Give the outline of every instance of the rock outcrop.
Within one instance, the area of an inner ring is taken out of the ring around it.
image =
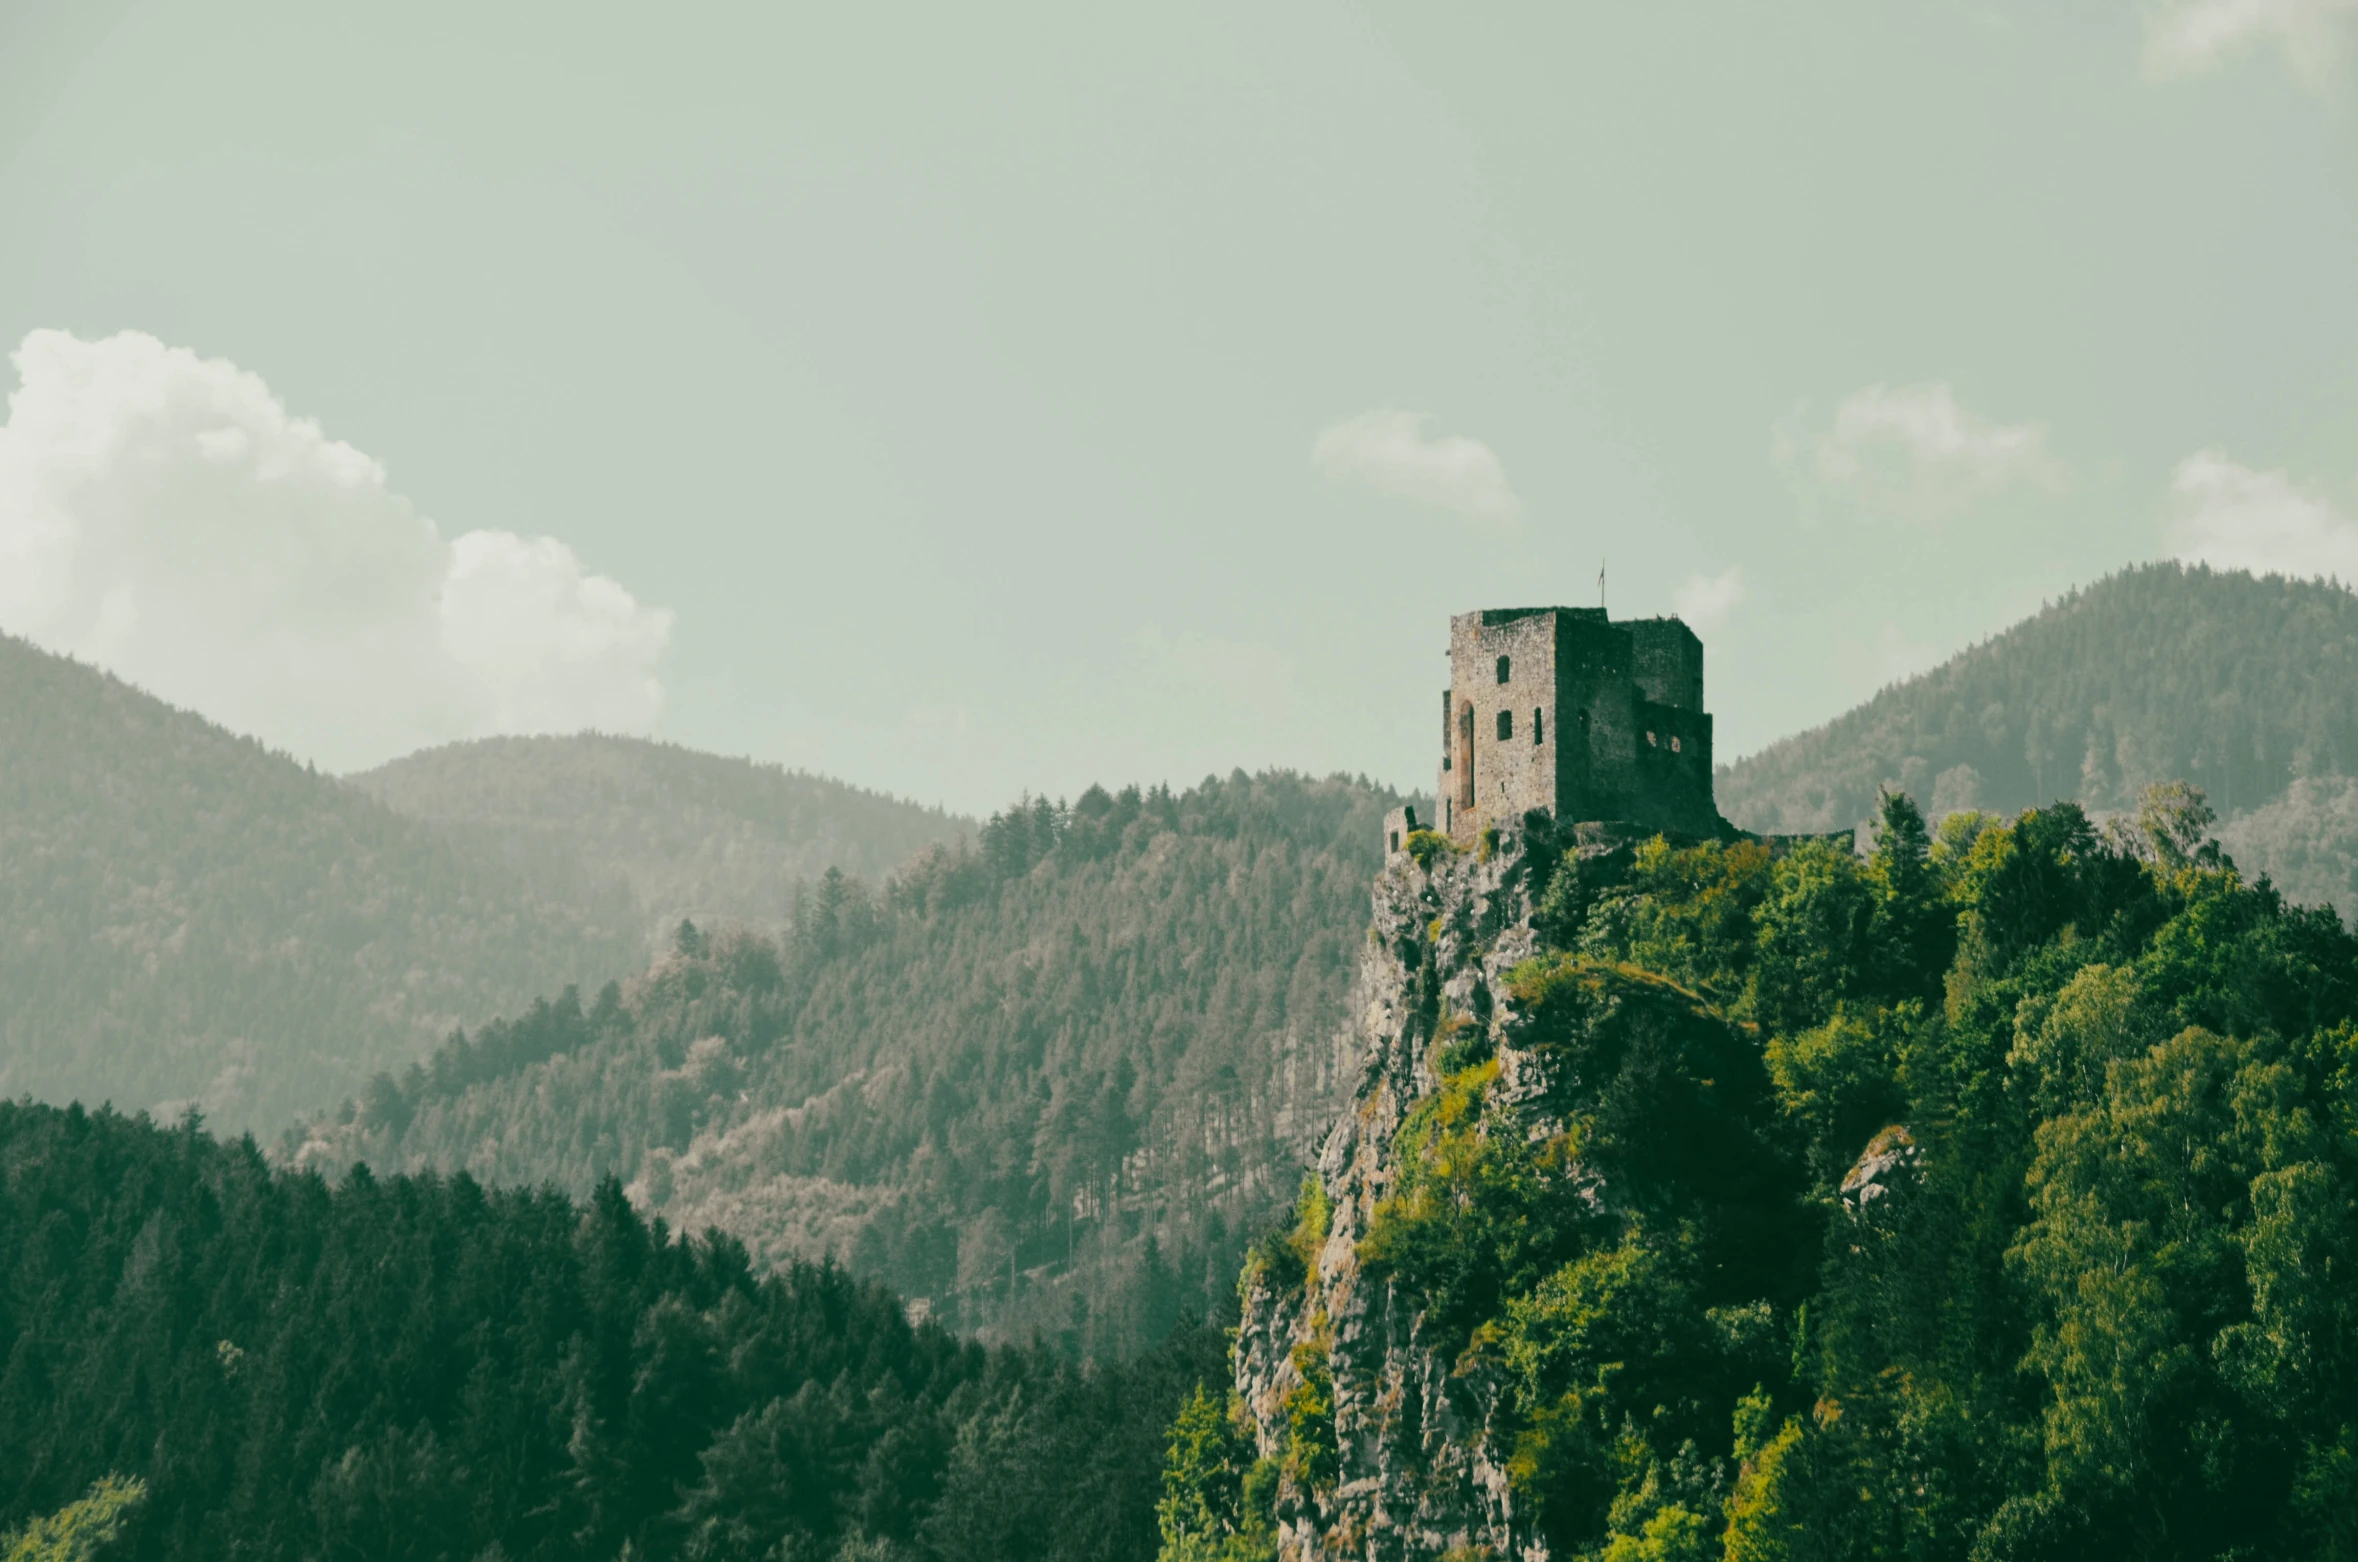
[[[1282,1558],[1362,1557],[1371,1562],[1472,1558],[1542,1562],[1548,1551],[1515,1511],[1498,1424],[1507,1391],[1493,1369],[1458,1360],[1464,1341],[1437,1339],[1415,1300],[1362,1266],[1361,1245],[1377,1206],[1395,1184],[1394,1139],[1414,1101],[1440,1086],[1436,1043],[1493,1045],[1499,1066],[1492,1101],[1532,1100],[1545,1089],[1536,1058],[1518,1049],[1505,973],[1537,952],[1532,912],[1553,854],[1512,831],[1479,852],[1459,854],[1422,836],[1430,854],[1394,853],[1376,882],[1373,921],[1353,992],[1364,1071],[1354,1098],[1325,1140],[1316,1165],[1327,1228],[1297,1287],[1289,1277],[1249,1268],[1235,1358],[1236,1382],[1266,1455],[1288,1461],[1275,1506]]]

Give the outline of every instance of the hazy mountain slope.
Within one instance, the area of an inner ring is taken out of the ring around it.
[[[2358,776],[2327,776],[2296,780],[2285,794],[2261,808],[2237,815],[2220,826],[2217,836],[2237,864],[2250,872],[2266,871],[2288,897],[2302,904],[2334,904],[2345,918],[2358,925]]]
[[[566,999],[482,1032],[401,1081],[381,1080],[343,1121],[317,1122],[294,1154],[319,1166],[462,1167],[485,1179],[587,1188],[610,1169],[681,1230],[720,1224],[768,1258],[832,1251],[963,1325],[1022,1338],[1036,1330],[1080,1350],[1120,1349],[1162,1332],[1182,1305],[1208,1311],[1228,1300],[1243,1238],[1290,1197],[1307,1140],[1348,1086],[1345,993],[1380,855],[1380,816],[1396,799],[1361,782],[1238,775],[1181,794],[1091,791],[1065,813],[1037,803],[992,820],[973,852],[937,850],[908,866],[875,904],[850,880],[823,882],[808,917],[783,947],[749,936],[690,940],[587,1011]]]
[[[1732,822],[1759,831],[1825,831],[1869,817],[1878,784],[1896,783],[1936,813],[1967,806],[2008,811],[2066,798],[2100,810],[2131,806],[2140,787],[2156,780],[2185,779],[2202,788],[2225,822],[2221,835],[2246,868],[2278,871],[2298,898],[2354,904],[2347,864],[2358,843],[2358,810],[2335,806],[2338,784],[2292,790],[2297,779],[2358,776],[2358,596],[2335,585],[2163,564],[2133,568],[2078,591],[1928,673],[1895,686],[1825,726],[1780,742],[1721,771],[1717,801]]]
[[[617,872],[629,882],[646,926],[666,934],[680,921],[737,922],[773,930],[791,923],[795,886],[833,867],[874,881],[926,845],[974,833],[975,821],[809,774],[638,739],[585,734],[575,736],[495,738],[425,750],[347,779],[402,814],[472,832],[525,865],[578,864]]]
[[[638,964],[645,945],[624,893],[576,874],[532,878],[465,849],[342,784],[85,666],[0,635],[0,1094],[115,1101],[129,1108],[194,1097],[224,1126],[270,1124],[350,1089],[371,1070],[421,1055],[449,1031],[576,979],[594,981]]]

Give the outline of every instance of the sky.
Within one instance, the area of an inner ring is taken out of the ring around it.
[[[2106,573],[2156,557],[2358,579],[2358,0],[1813,0],[1721,5],[599,6],[0,0],[0,385],[0,628],[77,656],[333,771],[471,735],[600,727],[776,761],[955,808],[1276,765],[1429,788],[1449,613],[1557,601],[1684,616],[1702,633],[1722,761],[1814,725]]]

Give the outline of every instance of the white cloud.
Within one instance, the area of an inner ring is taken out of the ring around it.
[[[1425,504],[1480,524],[1512,528],[1522,517],[1522,504],[1510,486],[1498,456],[1484,443],[1463,435],[1432,436],[1430,414],[1375,409],[1330,424],[1318,434],[1311,453],[1312,468],[1336,485]]]
[[[1747,594],[1740,567],[1731,567],[1715,576],[1693,574],[1672,592],[1673,613],[1700,633],[1706,633],[1722,625]]]
[[[2237,464],[2219,450],[2206,450],[2181,461],[2172,478],[2172,513],[2166,536],[2174,557],[2219,568],[2302,577],[2328,576],[2358,586],[2358,522],[2338,511],[2326,498],[2302,488],[2281,471],[2258,471]]]
[[[34,330],[12,356],[20,381],[0,431],[0,628],[103,666],[167,699],[337,770],[369,764],[427,743],[500,732],[649,728],[663,702],[658,667],[670,635],[670,612],[645,607],[554,539],[480,530],[449,540],[394,492],[378,462],[288,411],[258,376],[131,331],[91,343],[59,331]]]
[[[2295,76],[2314,88],[2325,85],[2344,56],[2353,27],[2358,25],[2358,0],[2183,0],[2150,19],[2144,64],[2150,79],[2168,80],[2209,71],[2257,44],[2274,43]]]
[[[2067,483],[2068,471],[2047,452],[2045,428],[2032,424],[2002,425],[1961,406],[1946,382],[1897,387],[1870,386],[1842,401],[1829,425],[1813,437],[1791,424],[1777,430],[1775,457],[1790,474],[1819,489],[1849,495],[1867,514],[1923,522],[1945,520],[1992,496],[2016,488],[2055,490]]]

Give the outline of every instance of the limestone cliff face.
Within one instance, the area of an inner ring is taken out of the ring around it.
[[[1322,1468],[1306,1469],[1297,1455],[1275,1502],[1285,1559],[1349,1557],[1381,1562],[1464,1557],[1543,1562],[1549,1553],[1515,1511],[1498,1424],[1506,1388],[1489,1369],[1458,1370],[1461,1340],[1436,1340],[1413,1297],[1363,1269],[1359,1248],[1375,1208],[1394,1184],[1394,1140],[1412,1103],[1440,1085],[1433,1057],[1436,1027],[1445,1013],[1487,1026],[1500,1066],[1493,1101],[1532,1100],[1544,1088],[1536,1058],[1513,1045],[1517,1026],[1504,974],[1537,951],[1531,916],[1543,874],[1522,839],[1510,833],[1489,854],[1438,852],[1427,867],[1397,852],[1376,881],[1373,922],[1353,991],[1362,1073],[1354,1098],[1324,1140],[1316,1166],[1330,1209],[1328,1235],[1299,1287],[1266,1272],[1249,1279],[1235,1356],[1236,1384],[1258,1429],[1263,1454],[1284,1459],[1298,1419],[1324,1434],[1319,1403],[1331,1386],[1333,1444]]]

